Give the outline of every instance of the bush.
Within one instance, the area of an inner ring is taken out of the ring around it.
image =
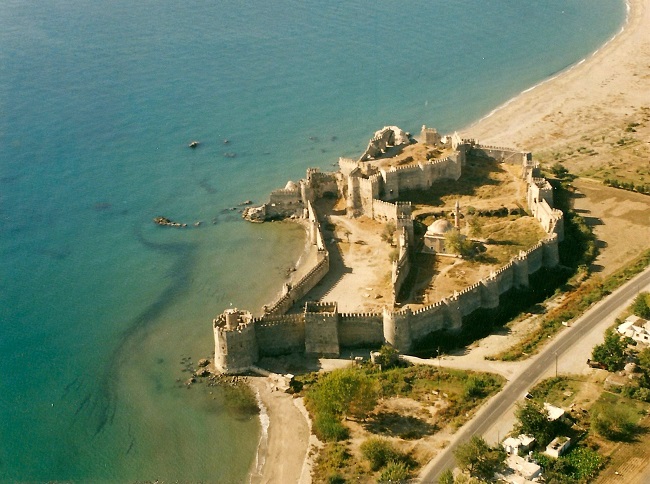
[[[603,411],[592,417],[591,426],[594,431],[603,437],[611,441],[630,441],[637,431],[637,427],[635,423],[630,421],[626,415],[615,407],[606,407]]]
[[[387,440],[382,438],[372,437],[362,443],[360,449],[364,458],[368,460],[373,471],[376,471],[387,465],[390,462],[403,462],[405,457],[401,452],[394,447],[392,443]]]
[[[645,319],[650,319],[650,305],[647,303],[650,298],[650,293],[644,292],[640,292],[636,297],[632,305],[632,310],[635,315]]]
[[[482,377],[478,376],[470,376],[466,381],[464,387],[464,397],[469,399],[482,398],[486,395],[486,383]]]
[[[345,481],[344,477],[337,473],[336,473],[329,476],[328,475],[327,482],[329,484],[345,484],[346,480]]]
[[[399,362],[399,352],[390,345],[385,344],[381,347],[379,351],[379,355],[375,358],[375,362],[380,365],[382,370],[385,370],[397,365]]]
[[[314,432],[320,440],[328,442],[334,442],[347,439],[349,435],[349,431],[341,422],[338,417],[330,413],[321,413],[314,419]]]
[[[379,483],[389,482],[393,483],[397,483],[406,481],[409,477],[409,470],[407,465],[403,462],[393,461],[388,463],[381,473],[378,480]]]

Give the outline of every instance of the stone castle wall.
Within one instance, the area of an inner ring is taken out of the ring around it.
[[[443,179],[457,180],[461,175],[463,160],[458,156],[452,156],[439,160],[432,160],[412,165],[393,167],[388,170],[380,170],[384,186],[384,199],[391,200],[397,199],[402,191],[417,190],[422,190],[430,188],[435,181]]]
[[[338,330],[339,342],[342,347],[376,347],[380,346],[384,343],[383,320],[381,313],[344,313],[339,315],[339,321]]]
[[[528,276],[544,267],[555,267],[558,263],[558,236],[554,234],[527,251],[523,251],[510,262],[487,277],[443,300],[415,311],[408,309],[392,311],[387,309],[382,313],[338,313],[335,303],[307,303],[304,313],[288,315],[266,314],[246,325],[240,325],[237,331],[228,331],[223,328],[215,328],[215,350],[218,355],[218,368],[232,372],[244,371],[263,356],[273,356],[297,352],[320,356],[338,356],[341,347],[376,347],[387,342],[404,353],[410,351],[415,343],[436,331],[445,330],[455,331],[461,329],[463,318],[477,310],[497,307],[501,296],[514,287],[524,287],[528,285]]]
[[[221,316],[214,320],[215,348],[215,363],[222,371],[234,373],[244,371],[262,357],[296,352],[325,356],[337,356],[341,347],[376,347],[387,342],[403,352],[409,351],[416,342],[436,331],[461,329],[465,317],[480,308],[496,308],[502,295],[513,288],[529,286],[529,275],[545,267],[553,267],[559,264],[558,244],[562,236],[562,213],[552,208],[552,188],[545,179],[533,178],[536,166],[528,154],[505,148],[478,145],[454,135],[450,141],[458,151],[454,157],[372,173],[370,169],[352,160],[340,159],[340,174],[321,173],[317,170],[308,171],[307,180],[301,180],[299,188],[272,191],[270,202],[263,206],[268,216],[299,216],[305,218],[310,241],[317,252],[316,263],[295,285],[287,287],[277,301],[266,308],[263,317],[246,319],[236,326],[226,324],[227,318]],[[526,251],[522,251],[508,263],[480,281],[438,302],[415,311],[384,309],[383,313],[338,313],[336,303],[307,303],[302,314],[284,314],[322,279],[329,270],[329,255],[312,201],[337,188],[339,194],[347,191],[348,205],[352,215],[364,214],[380,221],[396,220],[399,256],[392,269],[393,294],[398,294],[410,267],[409,248],[413,242],[413,224],[410,204],[385,201],[398,197],[400,190],[425,189],[438,179],[458,179],[465,161],[464,155],[467,148],[505,163],[520,164],[528,183],[528,207],[550,236]],[[428,137],[438,139],[433,131]]]
[[[305,325],[303,315],[286,315],[276,316],[268,315],[260,319],[253,320],[253,326],[256,337],[256,341],[260,357],[267,356],[275,356],[294,353],[300,353],[304,352],[305,333]]]
[[[312,289],[316,286],[329,271],[329,254],[326,248],[323,235],[318,220],[316,212],[311,202],[307,202],[307,210],[308,218],[307,223],[310,241],[315,246],[316,254],[316,263],[299,281],[285,290],[278,299],[269,305],[265,306],[264,311],[268,314],[284,314],[299,300],[305,296]]]

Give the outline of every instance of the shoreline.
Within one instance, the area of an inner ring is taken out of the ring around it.
[[[626,18],[618,32],[592,53],[575,64],[523,91],[475,122],[459,130],[466,137],[475,138],[485,143],[513,146],[528,150],[548,149],[561,142],[572,141],[586,130],[594,131],[610,122],[614,117],[623,117],[630,106],[637,107],[644,103],[642,95],[647,84],[639,73],[647,64],[643,59],[649,55],[644,48],[649,36],[645,31],[650,23],[647,0],[626,0]],[[591,119],[585,115],[586,110],[594,115]]]
[[[626,19],[617,32],[596,50],[583,59],[519,93],[477,121],[459,130],[463,135],[496,145],[515,146],[531,151],[552,147],[554,142],[565,142],[580,136],[585,125],[592,130],[605,127],[612,117],[581,119],[582,110],[596,106],[618,113],[631,105],[638,107],[643,100],[643,90],[632,93],[636,66],[644,65],[644,57],[637,55],[646,40],[650,39],[649,0],[626,0]],[[269,379],[256,379],[252,387],[258,389],[270,419],[267,450],[258,480],[254,481],[251,470],[251,482],[312,482],[306,471],[312,460],[308,451],[313,444],[309,423],[303,413],[298,411],[291,395],[270,391]],[[618,76],[618,83],[605,82],[613,76]],[[287,419],[294,412],[298,412],[298,418]],[[255,460],[260,458],[259,449]],[[299,456],[300,466],[296,461]]]
[[[284,391],[279,381],[273,381],[280,375],[271,374],[267,376],[261,376],[249,377],[249,385],[256,393],[262,411],[259,418],[263,428],[255,458],[248,476],[248,483],[253,484],[269,484],[277,482],[311,482],[311,480],[301,480],[302,475],[311,475],[308,471],[310,459],[308,449],[312,445],[311,424],[307,419],[307,414],[294,401],[294,397]],[[266,417],[268,424],[264,428],[264,417]]]
[[[491,117],[503,110],[507,110],[510,105],[514,103],[521,97],[558,79],[576,69],[578,69],[584,64],[592,61],[598,54],[598,53],[617,40],[625,31],[630,22],[632,5],[631,7],[631,0],[625,0],[626,10],[626,15],[620,29],[611,37],[594,51],[579,61],[564,68],[550,75],[550,77],[544,79],[530,87],[525,89],[492,110],[488,114],[473,122],[457,131],[464,132],[471,132],[473,128],[483,124],[486,124]]]

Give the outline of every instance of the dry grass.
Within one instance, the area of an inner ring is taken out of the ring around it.
[[[561,163],[571,172],[580,176],[602,180],[615,178],[621,181],[650,184],[650,165],[648,161],[650,154],[650,147],[647,142],[650,137],[650,108],[643,106],[634,109],[632,113],[610,123],[582,132],[580,138],[534,153],[538,160],[544,165],[549,166],[557,162]],[[596,112],[600,111],[598,107],[591,107]],[[583,115],[588,115],[587,109]]]

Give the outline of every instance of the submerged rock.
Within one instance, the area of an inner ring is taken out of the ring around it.
[[[181,227],[185,227],[188,225],[184,223],[174,222],[167,218],[166,217],[158,216],[153,219],[154,223],[155,223],[162,226]]]

